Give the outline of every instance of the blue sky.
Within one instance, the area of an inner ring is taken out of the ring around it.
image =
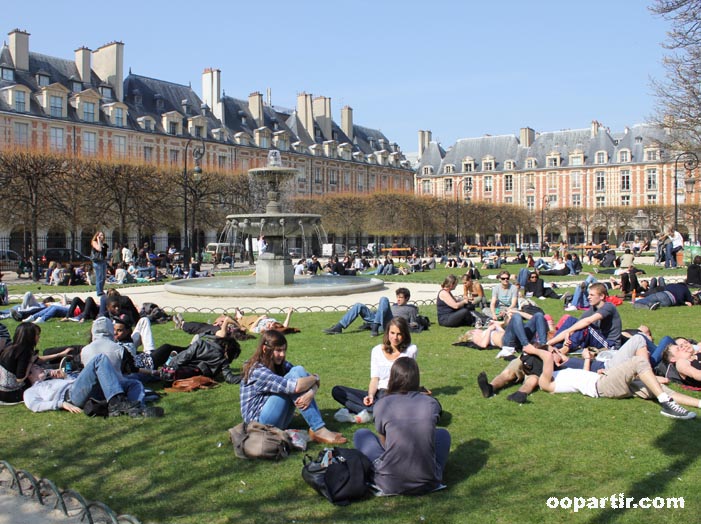
[[[334,118],[340,122],[340,108],[346,104],[354,108],[354,123],[380,129],[406,152],[417,151],[417,130],[429,128],[446,149],[459,138],[503,134],[517,134],[520,127],[529,126],[538,131],[584,128],[595,118],[614,131],[649,120],[656,106],[649,79],[663,77],[661,62],[667,23],[649,13],[646,0],[528,1],[509,0],[475,1],[357,0],[353,2],[268,0],[264,2],[239,1],[126,0],[111,4],[35,0],[30,3],[6,2],[2,9],[5,34],[16,27],[31,33],[29,50],[70,59],[79,45],[94,49],[115,39],[125,42],[125,71],[193,86],[201,94],[201,73],[206,66],[222,69],[222,87],[228,95],[245,99],[250,92],[272,90],[272,104],[294,108],[298,91],[331,97]]]

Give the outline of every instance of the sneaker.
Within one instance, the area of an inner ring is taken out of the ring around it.
[[[357,423],[368,423],[373,421],[373,414],[368,411],[369,410],[365,409],[361,411],[361,412],[354,416],[354,421]]]
[[[355,422],[355,416],[351,414],[347,408],[340,408],[334,415],[334,419],[339,422],[351,422],[351,423]]]
[[[18,310],[13,308],[13,309],[10,310],[10,314],[11,316],[15,321],[19,322],[23,321],[22,316]]]
[[[486,372],[482,371],[477,378],[478,385],[481,391],[484,398],[489,398],[494,396],[494,391],[493,387],[489,382],[487,377]]]
[[[521,404],[523,404],[527,402],[527,394],[523,392],[518,391],[514,393],[513,393],[507,397],[507,400],[515,402]]]
[[[572,304],[570,304],[564,308],[564,310],[569,312],[573,311],[577,311],[577,307]]]
[[[175,325],[177,329],[182,329],[183,323],[184,321],[182,315],[179,313],[175,313],[172,318]]]
[[[324,330],[324,334],[325,333],[330,335],[341,334],[343,330],[343,328],[340,323],[336,324],[330,328]]]
[[[655,310],[659,309],[660,305],[660,303],[658,302],[654,302],[649,306],[649,310]]]
[[[660,403],[661,408],[660,414],[667,417],[678,419],[682,419],[687,420],[692,419],[696,417],[696,413],[688,410],[681,406],[673,400],[668,400],[670,401]]]
[[[501,350],[498,353],[495,358],[496,359],[509,357],[515,354],[516,350],[514,347],[507,346],[503,346]]]
[[[39,317],[32,321],[32,323],[37,324],[45,323],[45,322],[44,318],[40,317]]]

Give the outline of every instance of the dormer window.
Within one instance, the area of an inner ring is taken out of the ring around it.
[[[425,175],[432,175],[433,173],[433,167],[431,166],[424,166],[422,170],[422,174]]]
[[[602,164],[606,163],[607,159],[607,155],[605,151],[598,151],[595,156],[595,163],[598,164]]]
[[[14,107],[15,111],[20,112],[27,112],[27,95],[24,91],[20,90],[14,90]]]
[[[474,159],[470,157],[466,157],[463,161],[462,164],[463,172],[473,172],[475,169],[475,164]]]
[[[515,162],[512,160],[509,160],[505,161],[505,169],[508,170],[514,170],[515,168]]]
[[[569,159],[570,166],[582,166],[583,164],[583,154],[579,152],[577,152],[570,155],[570,161]]]
[[[535,169],[537,166],[537,160],[534,158],[528,158],[526,161],[526,168],[529,169]]]
[[[627,150],[621,150],[619,153],[619,162],[622,163],[626,163],[630,161],[630,151],[626,149]]]
[[[494,161],[492,160],[484,160],[482,164],[483,171],[490,171],[494,170]]]
[[[50,116],[59,118],[63,117],[63,103],[64,99],[60,96],[51,95],[49,99],[50,105]]]
[[[173,135],[177,135],[178,133],[178,123],[175,122],[171,122],[170,121],[168,130],[169,134]]]
[[[50,77],[47,75],[42,73],[38,73],[36,78],[38,86],[40,87],[44,87],[49,86],[50,82]]]
[[[124,125],[124,110],[118,107],[114,109],[113,120],[114,125],[119,127],[123,127]]]
[[[113,91],[111,86],[100,86],[100,93],[103,98],[107,100],[112,100],[113,96]]]
[[[450,174],[454,173],[455,169],[455,166],[451,164],[447,164],[445,167],[444,171],[446,174]]]
[[[645,149],[645,160],[648,161],[658,161],[659,157],[659,150],[657,149]]]
[[[155,98],[155,101],[156,109],[159,113],[160,112],[164,110],[164,100],[161,95],[156,94],[154,98]]]
[[[554,152],[549,154],[546,158],[546,166],[550,168],[557,167],[561,166],[560,165],[561,158],[559,152]]]
[[[71,89],[73,93],[80,93],[83,89],[83,85],[82,83],[77,81],[73,81],[71,84]]]
[[[95,122],[95,104],[91,102],[85,102],[81,105],[83,105],[83,120],[87,122]]]
[[[13,81],[14,81],[14,70],[10,68],[5,67],[1,67],[0,70],[0,76],[2,80]]]

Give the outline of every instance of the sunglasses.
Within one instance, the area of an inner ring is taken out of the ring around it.
[[[510,277],[500,277],[500,280],[504,281],[508,281]]]

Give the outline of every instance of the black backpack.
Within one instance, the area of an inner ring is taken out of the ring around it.
[[[372,468],[370,460],[361,452],[355,449],[337,447],[332,449],[328,448],[320,452],[315,461],[307,454],[303,460],[302,478],[321,495],[334,504],[343,506],[349,504],[353,500],[361,499],[368,494],[368,486],[371,480]]]

